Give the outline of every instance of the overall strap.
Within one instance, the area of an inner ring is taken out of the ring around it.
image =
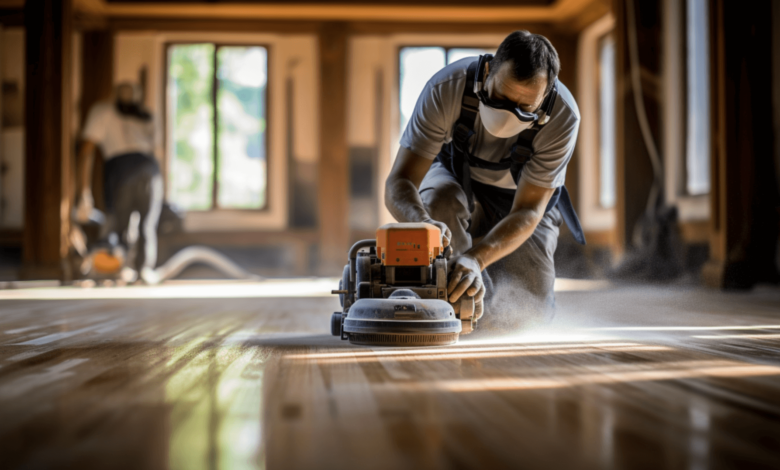
[[[457,163],[461,166],[460,170],[463,177],[462,186],[469,202],[469,209],[471,213],[474,209],[473,192],[471,185],[470,170],[470,157],[469,142],[474,133],[474,128],[479,109],[479,101],[474,91],[474,84],[478,65],[478,61],[473,61],[469,66],[467,72],[467,80],[462,98],[460,115],[454,126],[452,141],[454,153],[453,157]]]
[[[542,127],[536,122],[531,128],[527,129],[519,134],[515,144],[512,147],[510,155],[508,159],[511,162],[509,167],[513,180],[518,183],[523,168],[534,154],[533,143],[534,139]]]
[[[564,221],[569,228],[573,236],[578,243],[583,245],[586,243],[583,230],[581,224],[572,204],[568,191],[565,186],[557,188],[550,200],[545,212],[550,211],[553,207],[557,207]],[[533,127],[523,132],[519,135],[510,155],[511,163],[510,171],[516,183],[518,183],[523,167],[534,154],[533,145],[533,141],[542,126],[535,124]]]
[[[474,84],[477,73],[478,61],[473,61],[469,66],[467,72],[467,80],[462,98],[460,115],[454,126],[451,147],[451,166],[455,174],[460,175],[461,185],[467,197],[470,213],[475,210],[474,195],[471,177],[471,166],[491,170],[505,170],[509,168],[514,181],[518,184],[522,169],[534,154],[533,141],[544,125],[537,122],[531,127],[520,133],[512,149],[509,157],[497,162],[486,161],[471,154],[469,144],[472,137],[475,133],[474,129],[479,110],[479,100],[474,91]],[[584,233],[565,187],[561,187],[556,190],[546,210],[550,210],[554,207],[558,207],[565,222],[572,232],[577,242],[585,244]]]

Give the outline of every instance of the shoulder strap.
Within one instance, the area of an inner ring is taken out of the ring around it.
[[[513,180],[518,184],[523,167],[534,154],[533,141],[537,134],[542,127],[535,123],[531,128],[525,130],[519,134],[515,144],[512,147],[510,155],[510,170]]]
[[[470,214],[474,209],[474,201],[470,175],[470,163],[469,140],[474,134],[474,127],[479,108],[479,101],[474,91],[474,85],[479,61],[472,61],[467,70],[467,79],[461,103],[461,112],[453,130],[452,149],[453,167],[458,167],[455,173],[461,175],[461,183],[468,200]]]
[[[474,91],[474,86],[478,63],[478,61],[473,61],[469,66],[467,70],[467,79],[461,103],[461,111],[453,132],[453,140],[456,141],[456,145],[461,146],[463,150],[467,150],[467,143],[473,132],[478,111],[479,101]]]

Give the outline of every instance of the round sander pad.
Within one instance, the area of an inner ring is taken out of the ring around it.
[[[352,344],[384,346],[429,346],[453,344],[457,341],[462,328],[460,320],[456,317],[452,307],[448,302],[436,299],[422,299],[411,290],[398,289],[388,298],[366,298],[357,300],[349,309],[343,323],[343,330]]]

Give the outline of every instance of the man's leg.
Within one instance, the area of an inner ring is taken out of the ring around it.
[[[557,245],[558,234],[562,219],[558,209],[553,209],[545,215],[530,238],[514,252],[490,266],[482,273],[486,284],[485,313],[479,324],[479,330],[512,331],[545,323],[553,318],[555,302],[554,291],[555,270],[553,258]]]
[[[139,230],[138,251],[138,262],[139,270],[148,269],[155,269],[157,260],[157,229],[163,202],[163,185],[162,176],[157,172],[150,176],[149,180],[142,186],[147,192],[142,199],[145,203],[138,208],[141,215]]]
[[[472,246],[472,238],[468,231],[471,217],[468,208],[468,203],[465,192],[454,176],[440,162],[434,162],[421,184],[419,189],[421,198],[431,218],[446,224],[452,233],[451,243],[453,256],[460,255]]]

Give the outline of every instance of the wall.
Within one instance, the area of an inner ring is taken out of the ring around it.
[[[20,230],[23,226],[24,188],[24,96],[25,90],[24,44],[25,38],[24,29],[16,27],[0,29],[0,77],[2,77],[2,96],[0,103],[2,110],[2,123],[0,139],[2,148],[0,156],[3,169],[0,178],[0,229]]]

